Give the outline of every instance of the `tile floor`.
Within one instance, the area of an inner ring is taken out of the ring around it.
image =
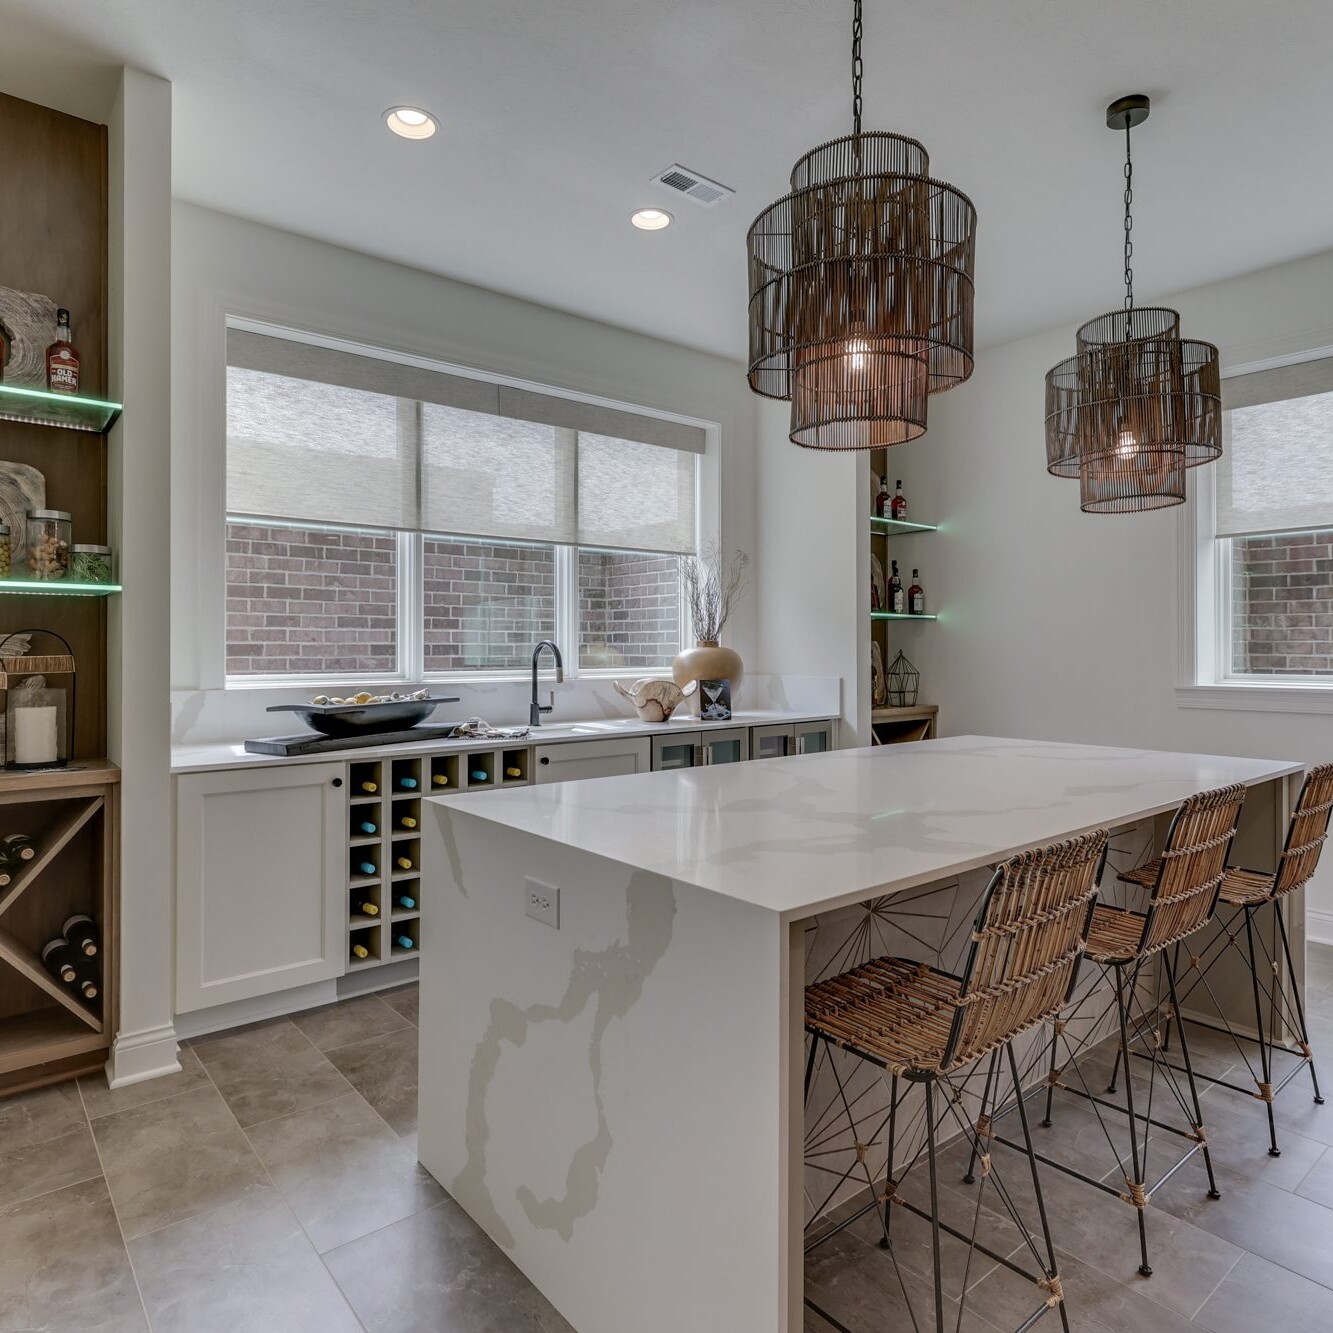
[[[570,1333],[568,1325],[415,1162],[416,987],[408,987],[197,1040],[184,1047],[180,1075],[112,1092],[100,1076],[0,1101],[0,1331],[210,1333],[244,1328],[255,1333]],[[1283,1156],[1269,1158],[1259,1103],[1215,1087],[1204,1094],[1223,1198],[1209,1202],[1193,1163],[1157,1194],[1150,1215],[1156,1275],[1146,1281],[1135,1274],[1132,1212],[1055,1172],[1042,1176],[1076,1333],[1251,1333],[1255,1326],[1333,1328],[1333,1104],[1316,1108],[1299,1082],[1278,1101]],[[859,1331],[910,1327],[891,1265],[864,1219],[810,1257],[808,1289],[838,1320]],[[1012,1328],[1031,1307],[1030,1288],[988,1262],[971,1268],[967,1333]],[[1308,994],[1315,1048],[1333,1052],[1333,949],[1311,947]],[[929,1229],[901,1212],[898,1257],[915,1301],[929,1290]],[[959,1149],[945,1150],[945,1209],[968,1210]],[[1073,1108],[1050,1131],[1060,1149],[1081,1152],[1092,1131]],[[1198,1039],[1200,1062],[1219,1075],[1230,1066],[1226,1045]],[[988,1235],[1017,1239],[1008,1220],[994,1217]],[[811,1314],[807,1333],[828,1333],[832,1326]],[[945,1262],[961,1274],[961,1256],[946,1249]]]

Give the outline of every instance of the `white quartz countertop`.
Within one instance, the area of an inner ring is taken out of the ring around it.
[[[966,736],[704,768],[596,779],[431,800],[450,811],[523,831],[774,911],[791,921],[881,893],[899,891],[990,864],[1023,849],[1101,827],[1113,828],[1172,809],[1190,793],[1232,783],[1252,784],[1302,771],[1301,763]]]
[[[221,742],[172,746],[171,772],[176,774],[258,766],[363,760],[510,747],[518,748],[560,742],[608,740],[626,736],[647,736],[829,720],[828,712],[799,712],[776,710],[735,711],[729,721],[704,721],[680,711],[665,723],[646,723],[632,717],[549,723],[530,729],[526,737],[511,741],[482,737],[358,747],[297,756],[264,755],[247,752],[241,742]],[[281,721],[275,720],[275,730],[281,727]]]

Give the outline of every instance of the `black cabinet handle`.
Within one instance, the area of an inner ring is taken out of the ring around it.
[[[550,756],[542,756],[539,761],[542,766],[549,765],[550,761]]]
[[[343,783],[343,779],[340,777],[336,777],[331,780],[333,787],[338,788],[342,787]]]

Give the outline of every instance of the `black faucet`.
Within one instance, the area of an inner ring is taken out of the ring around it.
[[[549,648],[554,658],[557,683],[563,683],[563,662],[560,650],[553,641],[543,640],[535,646],[532,656],[532,695],[530,711],[530,725],[534,727],[541,725],[541,715],[553,711],[553,704],[544,706],[538,703],[538,662],[543,649]]]

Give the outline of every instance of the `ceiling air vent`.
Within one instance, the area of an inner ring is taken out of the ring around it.
[[[655,183],[675,195],[682,195],[705,207],[712,207],[733,194],[733,190],[677,164],[673,164],[652,178]]]

